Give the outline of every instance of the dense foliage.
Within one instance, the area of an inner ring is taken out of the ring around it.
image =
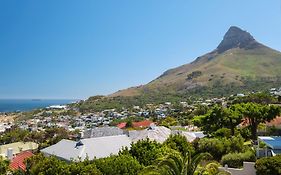
[[[243,153],[230,153],[223,156],[221,161],[222,165],[223,165],[227,164],[229,168],[230,167],[235,168],[239,168],[243,166],[243,163],[244,161],[249,162],[254,162],[256,160],[255,153],[253,151],[249,150]]]
[[[186,155],[189,151],[190,154],[192,154],[194,153],[194,149],[191,144],[187,141],[186,137],[179,134],[175,134],[177,135],[171,135],[163,144],[170,148],[175,150],[182,154],[182,155]]]
[[[279,106],[262,104],[251,102],[235,104],[227,108],[217,105],[211,108],[207,114],[195,117],[193,120],[194,124],[200,127],[206,134],[211,135],[224,134],[226,133],[218,133],[217,131],[223,128],[227,128],[231,130],[231,135],[235,135],[235,131],[238,125],[244,121],[244,125],[249,127],[251,135],[251,139],[256,140],[257,138],[257,131],[259,124],[268,121],[270,121],[280,114],[281,110]]]
[[[234,135],[234,132],[237,125],[241,123],[242,119],[242,115],[237,111],[237,107],[236,106],[232,106],[228,108],[225,108],[221,106],[215,105],[214,107],[210,109],[208,113],[202,116],[200,116],[194,119],[195,124],[196,124],[201,127],[203,131],[207,134],[211,134],[222,128],[227,128],[231,130],[231,134]]]
[[[280,175],[281,173],[281,155],[278,155],[278,156],[263,158],[260,159],[256,161],[255,167],[257,171],[257,175]]]
[[[39,149],[52,145],[58,142],[62,139],[66,139],[71,137],[72,135],[77,134],[76,131],[72,132],[70,132],[63,128],[47,128],[43,131],[30,131],[18,128],[18,127],[11,128],[13,129],[7,131],[0,136],[0,144],[7,144],[15,142],[20,142],[18,141],[26,142],[30,141],[35,142],[39,144]]]
[[[158,158],[159,158],[159,155],[161,155],[161,144],[158,143],[154,141],[151,141],[147,139],[148,140],[144,140],[138,141],[134,144],[132,144],[130,149],[128,150],[127,148],[123,150],[120,154],[129,154],[136,158],[141,165],[147,166],[153,164],[154,161]]]
[[[271,121],[273,119],[278,115],[279,115],[281,111],[279,106],[271,105],[265,105],[249,102],[251,103],[245,103],[239,104],[240,111],[246,119],[246,121],[248,121],[252,136],[252,139],[255,140],[257,139],[257,129],[259,124],[267,121]]]
[[[95,165],[90,163],[89,161],[80,162],[74,163],[76,162],[67,163],[58,159],[54,157],[45,157],[41,154],[34,156],[26,161],[27,169],[26,173],[24,174],[31,175],[51,175],[49,174],[56,175],[64,174],[67,175],[90,175],[88,174],[97,175],[101,175],[102,173],[97,169]]]
[[[214,158],[215,160],[219,161],[223,155],[230,153],[239,152],[243,152],[243,151],[246,147],[242,144],[244,144],[244,139],[240,136],[234,136],[230,138],[206,138],[200,139],[196,145],[196,146],[195,150],[198,152],[207,152],[211,154]]]
[[[3,160],[3,159],[0,155],[0,174],[5,174],[7,172],[9,163],[7,160]]]
[[[126,154],[122,154],[118,156],[111,156],[107,158],[99,159],[94,161],[94,163],[97,167],[102,173],[104,175],[113,175],[111,174],[120,175],[136,175],[142,168],[142,167],[138,161],[133,157],[130,155]]]

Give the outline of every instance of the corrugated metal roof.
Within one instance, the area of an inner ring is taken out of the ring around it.
[[[84,134],[83,138],[88,138],[101,137],[110,136],[119,135],[123,135],[124,133],[125,132],[121,129],[117,127],[96,127],[94,128],[89,129],[85,131],[84,130]]]
[[[265,144],[269,147],[273,149],[281,149],[281,137],[274,136],[270,137],[271,136],[261,137],[263,136],[259,137],[258,138],[264,142],[265,142]]]
[[[87,157],[91,160],[91,159],[98,158],[103,158],[111,155],[112,154],[117,154],[122,147],[130,147],[131,142],[129,138],[125,135],[119,135],[117,136],[110,136],[94,138],[84,139],[80,140],[80,143],[73,141],[64,139],[59,142],[56,144],[41,150],[42,153],[49,155],[53,155],[65,160],[76,160],[80,158],[83,160]]]
[[[156,142],[162,143],[170,136],[171,132],[171,130],[163,126],[157,126],[159,127],[154,126],[156,127],[146,129],[144,130],[139,130],[129,131],[129,136],[132,140],[133,142],[137,142],[139,140],[144,140],[148,138],[148,139],[158,141]]]

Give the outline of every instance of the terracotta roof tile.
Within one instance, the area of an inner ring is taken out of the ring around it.
[[[126,122],[121,122],[123,123],[120,123],[116,126],[121,129],[122,129],[126,127]]]
[[[138,122],[133,122],[133,127],[137,127],[135,128],[139,127],[143,128],[144,127],[149,127],[153,122],[149,120],[146,120]]]
[[[25,151],[23,152],[22,152],[16,155],[11,161],[9,167],[13,170],[21,169],[25,171],[26,169],[26,167],[24,163],[24,160],[32,156],[34,154],[30,151]]]
[[[269,126],[280,126],[281,124],[281,117],[276,117],[276,118],[270,121],[271,122],[266,122],[266,125]]]

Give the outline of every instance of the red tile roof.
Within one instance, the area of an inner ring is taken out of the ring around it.
[[[281,116],[280,116],[278,117],[277,117],[269,122],[266,122],[266,126],[281,126]],[[247,118],[243,120],[240,124],[240,126],[244,127],[249,125],[250,124],[249,119],[247,119]]]
[[[13,170],[21,169],[25,171],[26,169],[26,167],[24,163],[24,160],[32,156],[34,154],[30,151],[25,151],[23,152],[22,152],[16,155],[11,161],[9,167]]]
[[[266,125],[269,126],[281,126],[281,117],[276,117],[276,118],[270,121],[271,122],[266,122]]]
[[[133,122],[132,126],[133,124],[133,127],[137,128],[138,127],[144,128],[142,127],[149,127],[153,122],[149,120],[146,120],[138,122]]]
[[[121,129],[122,129],[126,127],[126,122],[121,122],[123,123],[120,123],[116,126]]]
[[[142,120],[144,121],[136,122],[132,122],[132,126],[135,128],[145,128],[150,126],[153,122],[149,120]],[[121,129],[125,128],[127,123],[125,122],[121,122],[123,123],[120,123],[116,126]]]

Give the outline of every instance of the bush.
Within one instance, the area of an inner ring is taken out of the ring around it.
[[[227,164],[230,167],[234,168],[238,168],[243,166],[243,163],[244,161],[249,162],[254,162],[256,160],[254,152],[251,150],[250,150],[243,153],[230,153],[223,156],[221,161],[222,165],[223,165]]]
[[[100,159],[94,160],[94,162],[97,168],[101,171],[103,175],[136,175],[142,168],[142,167],[136,159],[130,155],[124,155],[126,154],[122,155],[116,156],[111,156],[106,158],[102,158]]]
[[[174,135],[170,135],[169,137],[163,144],[172,149],[179,151],[183,156],[190,151],[191,151],[191,155],[192,154],[194,153],[194,149],[192,145],[187,141],[186,137],[178,134]]]
[[[9,161],[5,160],[3,160],[3,159],[0,155],[0,174],[6,174],[7,171],[9,167]]]
[[[138,162],[142,165],[147,166],[153,164],[158,157],[159,159],[160,147],[161,149],[161,144],[156,142],[157,141],[151,141],[148,139],[144,140],[140,140],[135,143],[131,144],[131,146],[130,150],[127,150],[125,149],[119,153],[121,154],[125,154],[129,153],[132,156],[137,159]]]
[[[211,135],[215,136],[213,137],[225,137],[230,138],[231,136],[231,130],[227,128],[223,128],[219,129]]]
[[[194,145],[198,148],[196,148],[197,152],[206,152],[210,153],[213,156],[215,160],[220,161],[222,156],[229,153],[242,152],[245,147],[243,146],[244,140],[240,135],[236,136],[232,136],[231,138],[224,138],[226,137],[220,138],[203,138],[199,140],[197,145]]]
[[[207,152],[211,154],[214,158],[214,159],[219,161],[224,154],[226,153],[226,147],[223,142],[222,139],[214,138],[203,138],[198,141],[198,148],[195,150],[198,152]]]
[[[256,161],[255,167],[257,171],[257,175],[280,175],[281,173],[281,155],[278,155],[278,156],[263,158],[260,159]]]

